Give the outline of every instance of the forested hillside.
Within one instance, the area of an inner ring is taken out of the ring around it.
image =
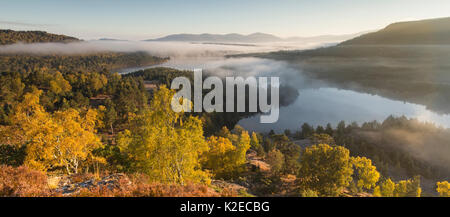
[[[359,37],[341,43],[341,45],[437,45],[450,44],[450,18],[440,18],[434,19],[394,23],[379,31],[363,35]]]
[[[70,36],[53,34],[42,31],[24,31],[4,30],[0,30],[0,45],[4,45],[18,43],[27,43],[50,42],[72,42],[79,41],[79,39]]]

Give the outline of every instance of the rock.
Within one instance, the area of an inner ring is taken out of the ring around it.
[[[97,180],[94,178],[89,179],[85,181],[76,183],[73,183],[73,181],[69,176],[61,177],[59,184],[60,188],[56,189],[56,192],[60,193],[64,196],[69,196],[73,194],[75,194],[79,192],[83,189],[89,189],[99,187],[106,187],[111,190],[115,188],[119,188],[121,183],[120,182],[121,179],[126,179],[127,185],[131,184],[131,182],[125,175],[121,173],[119,173],[110,175],[104,177],[99,180]]]

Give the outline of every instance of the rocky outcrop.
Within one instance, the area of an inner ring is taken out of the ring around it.
[[[122,185],[125,180],[125,183],[131,184],[131,182],[124,174],[119,173],[110,175],[104,177],[99,180],[92,178],[81,182],[75,183],[73,179],[69,176],[63,177],[59,180],[58,188],[54,191],[63,195],[61,196],[69,196],[77,193],[84,189],[101,188],[107,188],[111,190],[115,188],[119,188],[121,183]]]

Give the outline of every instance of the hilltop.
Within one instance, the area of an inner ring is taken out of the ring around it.
[[[74,37],[63,35],[48,33],[44,31],[17,31],[11,30],[7,29],[9,30],[0,30],[0,45],[5,45],[17,43],[21,42],[22,43],[28,43],[49,42],[69,42],[80,41],[80,39]]]
[[[381,45],[379,44],[388,45],[416,45],[423,44],[421,45],[442,44],[450,44],[450,17],[445,18],[431,19],[424,20],[403,22],[394,23],[379,31],[366,34],[356,38],[341,43],[341,45]]]

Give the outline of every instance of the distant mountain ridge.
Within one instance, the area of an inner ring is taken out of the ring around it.
[[[272,42],[281,41],[284,40],[276,36],[270,34],[260,33],[255,33],[248,35],[243,35],[234,33],[228,34],[210,34],[207,33],[203,34],[175,34],[166,36],[161,38],[145,40],[146,41],[173,41],[196,42]]]
[[[344,41],[358,36],[364,33],[349,34],[343,35],[325,35],[306,37],[298,37],[282,38],[271,34],[261,33],[256,33],[245,35],[235,33],[227,34],[211,34],[205,33],[203,34],[176,34],[168,35],[164,37],[153,39],[143,40],[146,41],[168,41],[191,42],[204,42],[227,43],[253,43],[276,42],[320,42],[324,41],[331,42],[337,42]]]
[[[450,17],[445,18],[429,19],[426,20],[412,21],[394,23],[379,31],[363,35],[359,37],[341,43],[341,45],[413,45],[450,44]]]

